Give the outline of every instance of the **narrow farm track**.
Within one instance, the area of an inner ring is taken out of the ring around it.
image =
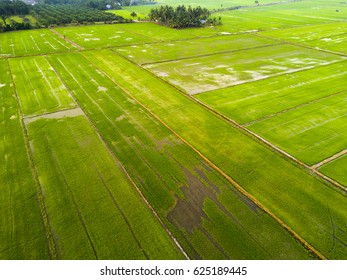
[[[76,43],[62,35],[62,34],[58,32],[54,29],[50,29],[52,32],[58,36],[63,39],[68,43],[76,47],[76,48],[80,50],[84,50],[84,48],[80,46]]]
[[[89,117],[86,111],[82,108],[77,100],[74,95],[70,90],[70,95],[71,95],[78,107],[84,114],[86,118],[110,155],[112,156],[131,183],[135,188],[137,192],[146,205],[147,206],[163,228],[175,244],[179,250],[185,257],[186,259],[190,259],[188,255],[180,244],[168,228],[161,219],[154,209],[147,200],[144,196],[141,191],[131,177],[128,172],[115,155],[97,128]],[[138,244],[140,244],[138,239],[136,237],[133,230],[123,211],[121,213],[134,237]],[[63,79],[50,62],[51,67],[52,67],[59,78],[68,90],[68,87]],[[111,194],[104,182],[104,180],[102,180],[106,189],[114,202],[115,202],[115,198]],[[142,249],[146,257],[149,259],[149,257],[146,252]],[[64,64],[61,62],[62,66]],[[99,172],[97,172],[99,175],[100,176]],[[119,209],[119,206],[116,207]]]
[[[25,140],[25,144],[27,152],[28,157],[30,160],[30,166],[32,173],[34,179],[37,187],[37,194],[43,222],[46,234],[49,252],[51,259],[57,259],[57,253],[56,249],[57,247],[56,242],[53,235],[46,207],[45,202],[43,191],[38,178],[38,173],[33,160],[33,154],[29,142],[29,137],[26,125],[25,125],[23,112],[22,108],[16,88],[14,81],[12,72],[9,64],[6,58],[7,63],[14,89],[15,96],[17,101],[21,119],[21,123]]]
[[[184,143],[188,146],[200,156],[206,163],[220,174],[239,191],[248,198],[272,218],[286,230],[294,237],[304,246],[316,256],[321,259],[325,259],[327,258],[311,245],[303,238],[298,234],[290,227],[279,218],[275,215],[266,207],[252,195],[248,192],[233,179],[199,151],[182,137],[174,130],[163,121],[155,114],[143,104],[132,95],[132,94],[119,84],[106,73],[99,68],[94,64],[94,66],[113,82],[118,87],[124,91],[130,97],[134,100],[144,109],[175,135]],[[185,96],[187,97],[186,93],[181,92]],[[147,71],[152,75],[152,73],[145,69]],[[190,99],[196,101],[190,97],[188,97]],[[131,63],[136,64],[129,60]],[[173,85],[169,84],[171,87]]]
[[[317,169],[326,164],[346,154],[347,154],[347,149],[345,149],[341,151],[340,152],[335,154],[312,166],[310,167],[313,169]]]

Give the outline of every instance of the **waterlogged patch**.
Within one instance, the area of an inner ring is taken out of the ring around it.
[[[155,72],[156,75],[160,77],[169,77],[169,75],[165,72]]]
[[[59,119],[67,117],[75,117],[79,116],[84,115],[83,111],[79,108],[75,108],[73,109],[72,109],[46,114],[41,115],[32,117],[25,118],[24,121],[27,124],[43,118],[48,119]]]
[[[117,117],[116,120],[116,121],[120,121],[126,118],[124,115],[121,115]]]
[[[101,39],[99,38],[84,38],[84,41],[98,41]]]
[[[98,91],[96,92],[106,92],[108,89],[106,87],[98,86]]]

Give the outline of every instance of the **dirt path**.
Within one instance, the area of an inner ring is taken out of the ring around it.
[[[74,46],[78,49],[80,50],[84,50],[84,48],[80,46],[71,40],[67,38],[63,35],[57,31],[53,29],[50,29],[52,32],[64,40],[68,43]]]
[[[317,169],[326,164],[338,158],[343,156],[343,155],[347,154],[347,149],[345,149],[339,152],[340,153],[335,154],[312,166],[310,167],[313,169]]]

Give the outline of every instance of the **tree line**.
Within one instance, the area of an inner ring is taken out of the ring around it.
[[[201,27],[207,25],[221,25],[221,18],[210,18],[211,14],[209,10],[200,6],[193,8],[189,5],[187,9],[184,5],[180,5],[175,8],[167,5],[159,8],[151,9],[149,16],[150,20],[154,21],[172,28]]]
[[[85,6],[73,5],[56,5],[40,4],[32,6],[19,1],[0,1],[0,32],[20,30],[47,27],[54,25],[77,24],[81,24],[99,22],[111,23],[120,22],[127,22],[131,21],[123,18],[114,14],[91,8]],[[30,21],[26,16],[31,15],[35,20],[35,22]],[[20,21],[12,19],[12,16],[19,16]]]
[[[154,0],[40,0],[38,4],[62,5],[74,5],[83,6],[87,7],[101,10],[114,9],[121,9],[123,5],[124,6],[141,5],[151,4],[154,3]]]

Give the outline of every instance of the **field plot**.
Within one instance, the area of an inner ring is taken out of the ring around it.
[[[270,78],[240,85],[233,87],[217,90],[196,95],[194,97],[220,112],[224,115],[242,124],[246,125],[255,121],[272,117],[274,115],[317,100],[345,91],[346,89],[344,81],[347,79],[347,62],[342,62],[295,73]]]
[[[321,25],[304,26],[295,28],[291,28],[276,30],[261,32],[258,34],[285,40],[293,42],[301,43],[314,40],[321,39],[326,37],[337,36],[346,33],[347,23],[345,22],[339,22],[341,23],[319,24]]]
[[[337,153],[347,147],[347,90],[337,95],[328,97],[313,103],[301,106],[301,107],[259,122],[249,126],[249,128],[299,159],[310,165],[317,163],[330,156]]]
[[[258,31],[277,29],[282,29],[292,27],[297,27],[305,25],[310,25],[332,23],[346,20],[347,11],[347,7],[342,3],[337,2],[335,3],[311,1],[299,1],[301,2],[287,3],[282,3],[279,5],[275,5],[251,7],[245,7],[241,9],[216,13],[212,16],[221,16],[223,25],[223,26],[231,32]],[[335,11],[339,9],[339,13]]]
[[[113,259],[182,258],[181,254],[158,221],[148,208],[117,162],[113,158],[93,130],[84,116],[77,116],[72,118],[42,118],[28,123],[28,128],[35,164],[44,193],[49,217],[56,244],[57,257],[65,259]]]
[[[25,146],[24,135],[22,130],[20,116],[12,85],[10,74],[5,60],[0,60],[0,106],[2,109],[0,111],[0,156],[1,160],[0,169],[0,203],[1,207],[0,216],[0,259],[44,259],[49,258],[48,250],[43,221],[40,211],[36,185],[32,175],[28,157]]]
[[[119,46],[148,43],[155,41],[154,39],[137,34],[129,32],[123,29],[121,24],[114,25],[98,25],[78,27],[64,27],[56,28],[55,30],[78,45],[85,48],[94,48],[115,46]]]
[[[148,13],[144,14],[139,12],[136,12],[136,16],[134,17],[131,16],[132,12],[134,12],[131,7],[125,7],[119,10],[109,10],[106,12],[112,13],[116,15],[120,16],[126,19],[130,19],[135,20],[141,19],[141,20],[146,18],[147,20],[148,18]],[[128,8],[128,10],[124,9],[124,8]]]
[[[336,52],[341,53],[347,54],[347,33],[329,37],[325,37],[318,40],[315,40],[307,42],[307,45],[318,48]]]
[[[71,108],[76,106],[72,98],[65,87],[62,82],[44,57],[27,57],[29,58],[11,59],[9,61],[17,92],[20,98],[20,102],[22,107],[23,113],[26,116],[34,115]]]
[[[345,156],[340,157],[337,159],[328,163],[327,164],[322,166],[319,170],[320,171],[330,177],[342,184],[342,185],[347,186],[347,174],[346,170],[347,162],[347,155],[343,155]]]
[[[347,254],[347,249],[345,245],[347,241],[347,222],[346,195],[329,187],[307,173],[248,137],[241,132],[193,102],[163,82],[154,78],[151,74],[128,61],[107,50],[85,53],[99,67],[106,71],[109,75],[184,139],[209,159],[246,190],[255,197],[272,212],[286,223],[310,244],[328,258],[345,258]],[[332,233],[331,226],[332,220],[337,230]]]
[[[179,40],[198,37],[198,34],[200,34],[199,30],[204,33],[204,28],[194,29],[174,29],[163,26],[149,22],[145,22],[140,24],[123,24],[119,27],[128,32],[137,34],[156,41],[164,41]]]
[[[276,45],[230,53],[217,54],[203,57],[180,60],[155,64],[149,64],[144,66],[158,76],[166,80],[190,94],[195,94],[216,89],[258,80],[285,73],[291,73],[297,71],[331,63],[344,59],[345,58],[330,54],[289,45]]]
[[[283,229],[259,208],[239,192],[216,172],[212,169],[187,146],[172,133],[155,119],[104,75],[80,54],[70,54],[49,57],[49,61],[55,67],[113,151],[128,171],[149,202],[181,243],[188,254],[192,258],[218,259],[231,258],[258,258],[262,259],[273,258],[280,259],[295,258],[312,258],[306,250],[302,247]]]
[[[43,54],[57,52],[61,52],[73,50],[76,50],[76,48],[59,37],[51,31],[47,29],[42,30],[31,30],[14,32],[10,32],[0,33],[0,58],[2,57],[26,55],[37,54]]]
[[[346,21],[341,23],[326,24],[322,25],[308,26],[280,30],[263,32],[258,34],[263,35],[270,37],[276,38],[287,41],[298,43],[312,47],[342,53],[346,53],[347,32],[346,31],[347,25]]]
[[[273,44],[277,44],[277,42],[272,40],[251,35],[232,35],[228,36],[217,36],[208,38],[196,39],[165,43],[126,47],[127,48],[118,48],[117,51],[122,55],[127,57],[138,64],[153,63],[167,61],[200,56],[224,52],[229,52],[237,50],[253,48]]]

